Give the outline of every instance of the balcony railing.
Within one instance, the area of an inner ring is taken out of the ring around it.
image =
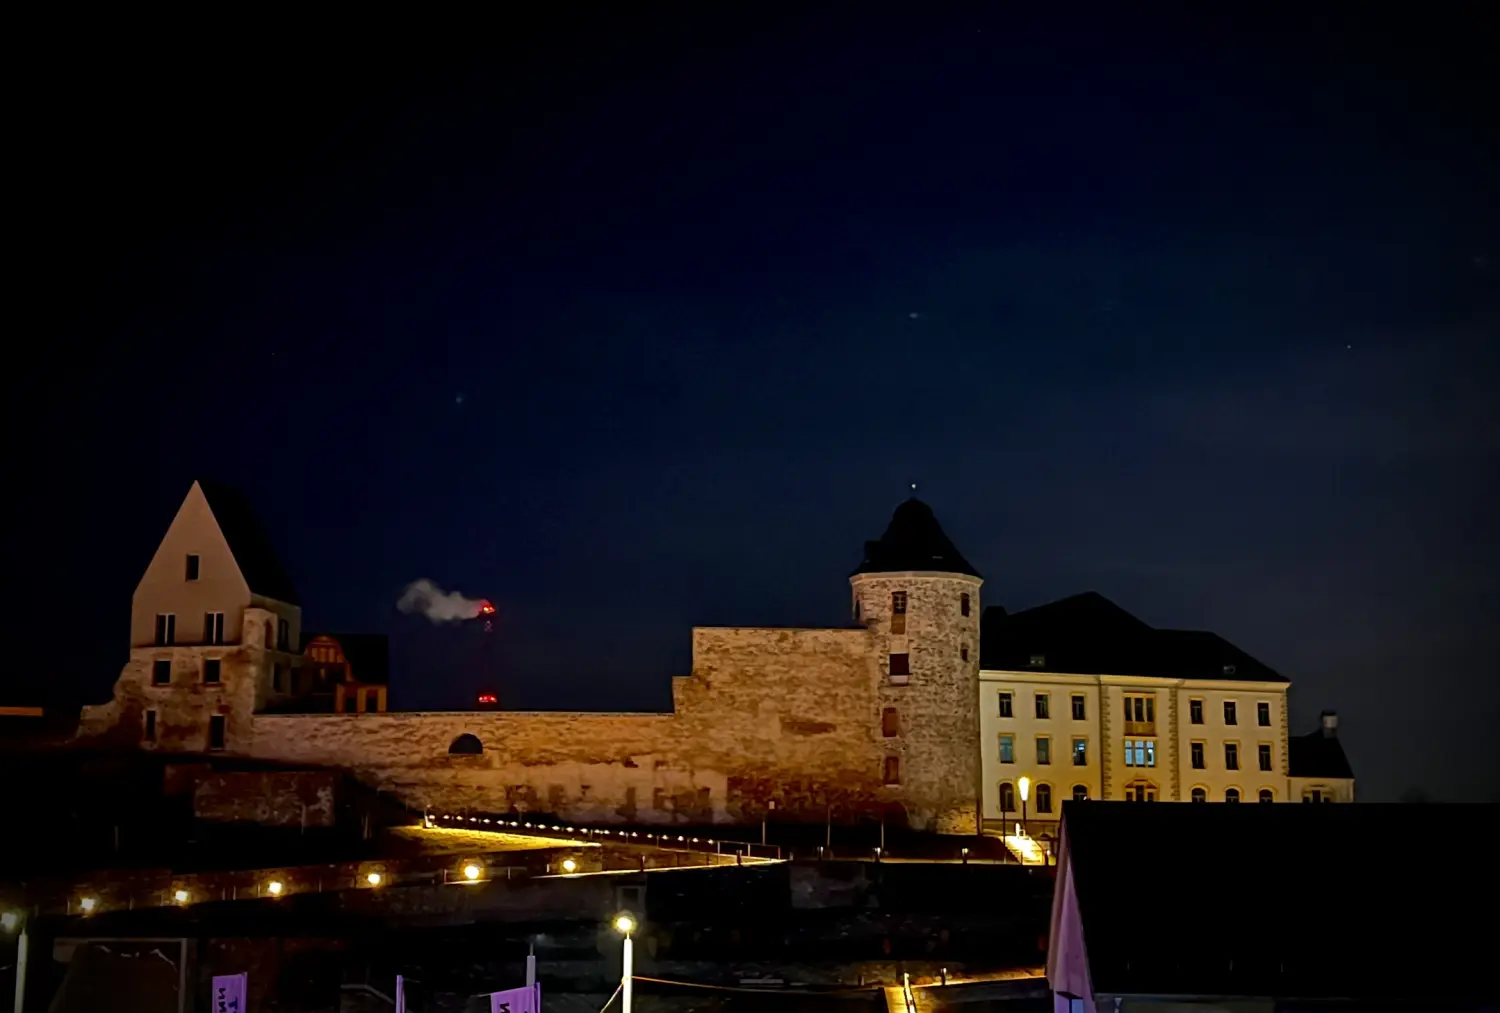
[[[1155,736],[1156,732],[1154,720],[1142,721],[1125,720],[1124,734],[1131,737],[1142,736]]]

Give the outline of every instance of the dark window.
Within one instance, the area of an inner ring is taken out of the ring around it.
[[[205,659],[203,665],[203,682],[206,684],[219,684],[221,681],[221,659]]]
[[[284,619],[278,619],[277,624],[277,649],[285,651],[290,649],[290,628],[288,620]]]
[[[1257,703],[1257,715],[1258,725],[1262,727],[1271,727],[1270,703],[1265,701]]]
[[[152,684],[157,686],[168,685],[171,680],[171,661],[166,659],[158,659],[153,662],[152,669]]]
[[[220,612],[206,612],[204,618],[204,628],[203,643],[216,645],[224,643],[224,614]]]
[[[1201,787],[1194,787],[1191,791],[1191,802],[1206,802],[1207,798],[1205,789]]]
[[[145,713],[144,740],[148,742],[155,742],[157,737],[157,711],[148,709]]]
[[[1050,765],[1050,737],[1046,736],[1038,736],[1035,741],[1036,757],[1036,762],[1040,765]]]
[[[895,676],[909,676],[910,672],[909,659],[909,654],[905,653],[894,654],[894,653],[889,656],[889,667],[890,675]]]
[[[225,748],[225,737],[226,719],[224,715],[211,715],[209,723],[209,749],[214,750],[221,750]]]
[[[1014,785],[1010,782],[1002,782],[999,787],[999,802],[1002,813],[1017,810]]]
[[[1086,697],[1081,694],[1073,694],[1071,700],[1072,716],[1074,720],[1086,720]]]
[[[199,555],[195,554],[188,554],[186,557],[186,581],[195,581],[199,579],[200,559]]]
[[[1041,719],[1045,719],[1049,718],[1049,695],[1045,693],[1036,693],[1034,704],[1036,718]]]
[[[900,733],[900,723],[898,710],[893,707],[885,707],[882,712],[882,733],[884,737],[897,737]]]
[[[448,753],[454,755],[480,755],[483,751],[483,747],[477,736],[469,733],[464,733],[454,739],[449,748]]]
[[[1237,711],[1235,701],[1224,701],[1223,705],[1224,721],[1225,725],[1237,725]]]
[[[1036,807],[1037,813],[1052,813],[1052,791],[1050,785],[1044,784],[1038,784],[1035,791]]]
[[[898,785],[900,782],[900,762],[898,757],[889,756],[884,759],[884,783],[887,785]]]
[[[1234,788],[1230,788],[1225,790],[1225,802],[1233,803],[1237,803],[1241,801],[1240,793],[1238,789]]]
[[[1015,762],[1014,735],[1006,734],[999,736],[999,758],[1001,763],[1008,764]]]
[[[854,619],[857,624],[861,621],[861,603],[856,597],[854,604]]]
[[[1274,800],[1273,792],[1269,789],[1264,788],[1259,790],[1258,798],[1260,803],[1272,803]]]
[[[1073,786],[1072,793],[1072,797],[1074,801],[1084,801],[1088,799],[1088,789],[1086,785],[1078,784]]]
[[[967,593],[961,593],[960,600],[960,611],[962,616],[969,616],[971,607],[970,602],[970,595]]]
[[[960,652],[962,662],[963,661],[967,661],[969,657],[969,649],[966,645],[961,647]]]
[[[1262,771],[1272,771],[1272,748],[1270,744],[1263,743],[1258,746],[1259,769]]]
[[[1190,722],[1193,724],[1203,724],[1203,701],[1200,699],[1192,699],[1190,702]]]
[[[1236,743],[1225,743],[1225,766],[1227,770],[1235,770],[1239,769],[1238,762],[1238,748]]]
[[[279,663],[275,663],[273,667],[272,687],[275,692],[282,692],[284,689],[284,671],[283,666]]]
[[[166,646],[175,643],[175,614],[157,614],[155,628],[155,643],[159,646]]]
[[[1205,769],[1205,754],[1204,743],[1200,742],[1192,742],[1190,746],[1191,760],[1191,765],[1193,769]]]
[[[1012,694],[1009,692],[999,692],[999,716],[1003,718],[1009,718],[1013,716],[1012,701]]]

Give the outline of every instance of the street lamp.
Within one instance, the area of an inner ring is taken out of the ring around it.
[[[480,878],[482,871],[481,867],[477,864],[472,862],[465,865],[462,870],[465,879],[471,882],[476,881]]]
[[[565,873],[572,874],[577,871],[577,862],[571,858],[566,858],[561,864]]]
[[[1031,784],[1029,777],[1023,776],[1019,779],[1018,784],[1022,805],[1022,836],[1026,836],[1027,810],[1027,804],[1029,797],[1029,791]]]
[[[635,920],[628,914],[622,913],[615,919],[614,926],[623,936],[622,976],[621,981],[622,1013],[632,1013],[633,985],[633,940],[631,934],[636,926]]]

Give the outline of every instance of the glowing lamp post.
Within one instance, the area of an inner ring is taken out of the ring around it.
[[[1027,805],[1029,797],[1029,791],[1031,784],[1029,777],[1023,776],[1019,779],[1018,784],[1022,806],[1022,836],[1026,836],[1027,810]]]
[[[622,1013],[632,1013],[633,987],[633,942],[631,934],[636,926],[634,919],[629,914],[621,914],[615,919],[614,926],[624,937],[623,943],[621,991],[622,999]]]

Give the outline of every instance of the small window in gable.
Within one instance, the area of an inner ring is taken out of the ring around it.
[[[199,579],[200,565],[200,556],[196,554],[188,554],[186,557],[186,575],[185,579],[188,581],[195,581]]]

